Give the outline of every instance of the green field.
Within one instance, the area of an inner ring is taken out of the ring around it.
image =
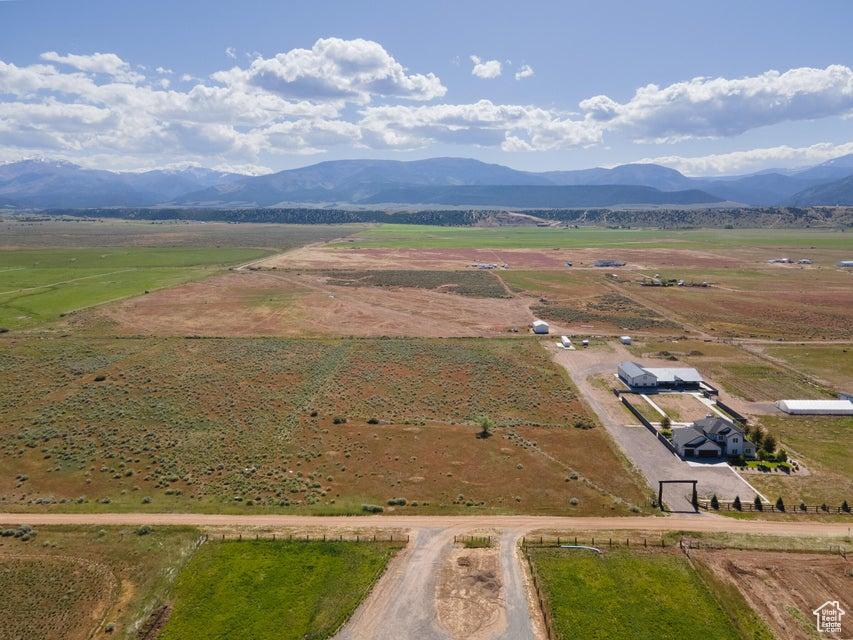
[[[589,551],[546,548],[528,550],[548,601],[557,639],[584,638],[671,640],[737,639],[742,637],[720,607],[715,598],[684,557],[669,554],[614,551],[598,556]]]
[[[421,226],[413,225],[381,225],[361,233],[355,246],[401,248],[512,248],[529,249],[630,248],[727,249],[734,247],[760,246],[785,248],[810,247],[825,249],[850,249],[853,242],[849,234],[832,231],[743,229],[735,230],[714,229],[686,230],[570,228],[511,227],[486,228]]]
[[[235,542],[212,542],[201,546],[175,583],[173,615],[158,637],[162,640],[197,640],[235,637],[256,639],[296,640],[326,638],[346,621],[399,547],[380,543],[253,541]]]
[[[93,248],[22,250],[0,250],[0,328],[13,329],[31,327],[56,318],[60,315],[102,303],[202,278],[222,268],[263,257],[269,254],[265,249],[213,248]]]
[[[801,502],[811,505],[825,504],[835,507],[840,506],[843,501],[853,504],[853,460],[850,455],[853,438],[853,417],[827,416],[761,416],[760,423],[779,439],[779,447],[787,450],[790,456],[808,469],[810,475],[788,474],[776,472],[749,475],[746,479],[771,500],[781,495],[790,512]]]

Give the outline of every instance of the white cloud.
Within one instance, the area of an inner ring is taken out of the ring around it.
[[[832,65],[825,69],[797,68],[785,72],[769,71],[757,76],[734,79],[701,77],[662,88],[652,84],[638,89],[631,100],[623,104],[601,95],[582,101],[579,106],[596,120],[606,123],[608,129],[623,128],[639,139],[659,142],[738,135],[750,129],[787,121],[811,119],[843,115],[853,109],[853,71],[846,66]]]
[[[445,95],[446,89],[434,74],[407,74],[406,69],[375,42],[361,39],[347,40],[330,38],[317,40],[311,49],[294,49],[269,59],[256,58],[246,70],[236,67],[212,76],[218,81],[231,86],[243,84],[276,94],[288,99],[302,99],[317,102],[352,102],[363,104],[370,102],[373,96],[392,97],[416,100],[428,100]]]
[[[55,52],[47,52],[40,55],[43,60],[67,65],[86,72],[105,74],[111,76],[120,81],[131,82],[139,82],[145,77],[132,71],[129,64],[115,54],[109,53],[96,53],[88,55],[82,55],[70,54],[64,57]]]
[[[529,77],[534,75],[534,70],[529,65],[525,64],[515,73],[515,79],[518,80]]]
[[[158,67],[154,70],[158,73],[162,75],[171,75],[174,73],[173,70],[166,68],[162,67]]]
[[[697,157],[685,157],[672,155],[641,159],[636,162],[660,164],[674,168],[687,175],[699,176],[722,175],[735,175],[779,166],[807,166],[821,163],[845,155],[853,153],[853,142],[839,144],[823,143],[797,148],[785,145]]]
[[[236,59],[237,57],[235,48],[229,46],[228,48],[227,46],[225,52],[227,57],[231,59]]]
[[[493,79],[499,77],[502,72],[502,64],[497,60],[481,60],[477,55],[471,55],[470,58],[474,65],[471,73],[475,76],[484,79]]]
[[[418,107],[403,105],[365,108],[362,112],[364,116],[360,123],[366,144],[375,148],[419,148],[438,141],[451,144],[489,146],[498,146],[508,151],[562,149],[599,143],[602,134],[596,124],[586,121],[574,121],[557,113],[531,106],[511,105],[496,105],[486,99],[471,104],[422,106]]]

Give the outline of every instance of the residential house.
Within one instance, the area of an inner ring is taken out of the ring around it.
[[[756,446],[747,439],[742,428],[723,418],[708,415],[704,419],[695,421],[691,426],[673,429],[673,443],[680,456],[687,458],[698,457],[715,457],[742,456],[753,459],[756,455]]]

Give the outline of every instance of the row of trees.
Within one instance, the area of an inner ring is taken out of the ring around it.
[[[743,506],[739,496],[736,495],[732,503],[732,508],[738,511],[743,511]],[[759,496],[755,496],[753,503],[755,511],[763,511],[764,505]],[[780,495],[775,502],[775,509],[782,512],[786,512],[786,507]],[[711,498],[710,505],[713,510],[719,510],[720,504],[715,493]],[[851,509],[846,500],[844,500],[841,506],[841,510],[846,513],[850,513]],[[800,502],[799,509],[806,512],[807,508],[804,502]],[[828,511],[828,506],[824,503],[820,508],[824,511]]]

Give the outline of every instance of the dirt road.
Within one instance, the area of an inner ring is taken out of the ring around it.
[[[611,517],[509,516],[400,516],[394,515],[317,517],[313,516],[262,514],[250,515],[171,513],[148,514],[143,513],[0,513],[0,528],[26,523],[35,526],[55,525],[136,526],[145,524],[155,526],[178,525],[206,528],[219,527],[240,527],[291,528],[334,531],[338,529],[389,530],[442,529],[452,537],[454,531],[461,532],[476,529],[516,530],[523,533],[541,530],[575,531],[628,530],[656,532],[677,531],[749,533],[794,536],[801,535],[839,537],[848,535],[849,523],[823,523],[803,520],[789,521],[738,520],[710,514],[689,515],[676,513],[666,517]]]
[[[105,513],[101,514],[17,513],[0,513],[0,529],[25,523],[35,526],[55,525],[140,526],[192,525],[209,530],[225,527],[262,528],[266,531],[293,529],[317,531],[354,531],[401,530],[409,532],[410,544],[391,564],[376,586],[345,627],[335,636],[336,640],[416,638],[426,640],[456,640],[440,622],[436,607],[436,582],[443,562],[447,562],[453,547],[454,536],[473,531],[494,530],[500,535],[500,568],[501,598],[496,605],[503,608],[500,623],[483,636],[495,640],[544,640],[536,606],[530,603],[525,574],[518,556],[518,540],[522,536],[538,530],[569,532],[628,530],[647,532],[683,531],[723,532],[840,538],[849,535],[848,523],[820,523],[805,521],[777,522],[753,520],[735,520],[709,514],[660,517],[577,518],[540,516],[350,516],[326,517],[271,515]]]

